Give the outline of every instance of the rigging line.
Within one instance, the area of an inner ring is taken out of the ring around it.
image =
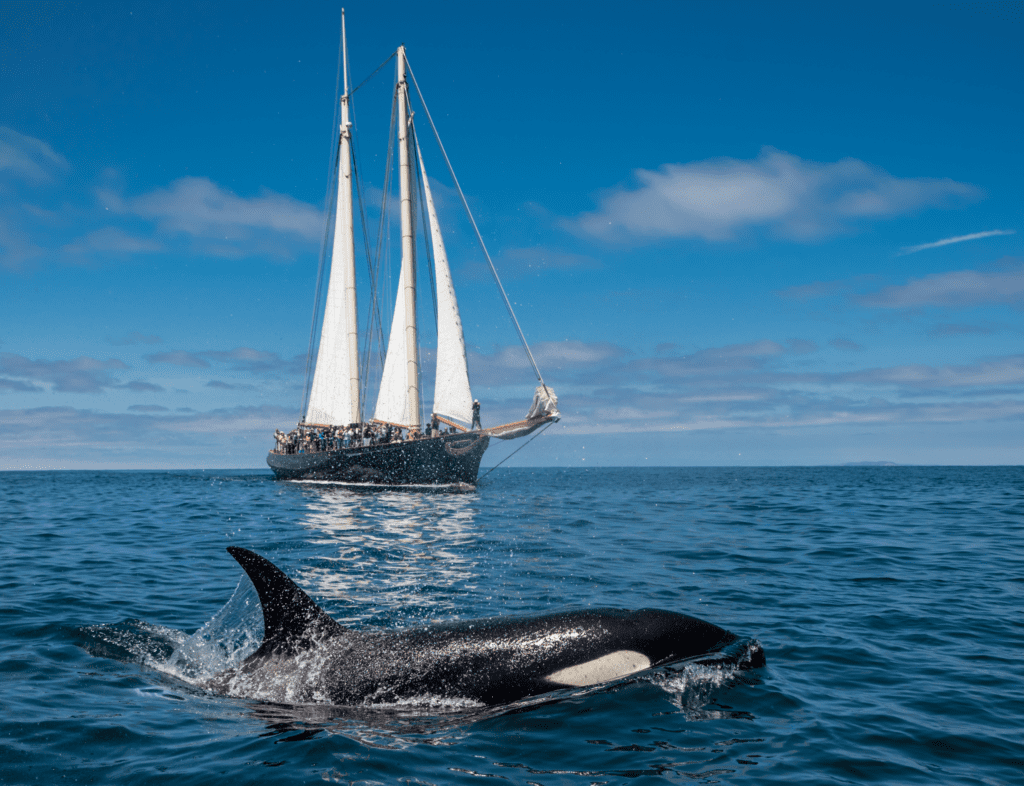
[[[378,353],[382,370],[385,362],[385,341],[383,325],[380,318],[380,301],[386,296],[385,291],[389,282],[381,280],[381,263],[384,245],[388,234],[385,230],[386,222],[389,212],[389,203],[394,153],[394,134],[397,114],[396,109],[397,84],[393,94],[384,180],[382,194],[375,255],[372,262],[368,259],[371,268],[373,280],[378,282],[372,307],[377,314],[377,340]],[[364,353],[364,372],[363,376],[364,392],[368,389],[370,359],[372,354],[373,330],[368,330],[366,334]]]
[[[373,265],[367,222],[363,189],[356,162],[357,157],[353,139],[352,154],[353,176],[355,180],[360,213],[360,219],[363,237],[364,251],[370,280],[371,300],[371,306],[367,322],[367,335],[371,335],[375,324],[379,333],[381,326],[381,321],[378,302],[378,289],[377,272]],[[369,353],[369,342],[365,352]],[[365,391],[365,379],[363,385]]]
[[[521,450],[531,443],[535,439],[545,432],[556,421],[552,421],[546,425],[543,429],[536,434],[529,440],[492,468],[477,481],[478,484],[484,480],[488,475]]]
[[[397,123],[397,109],[398,91],[397,83],[394,87],[388,138],[388,145],[385,164],[385,174],[378,230],[378,244],[375,261],[378,280],[383,279],[383,284],[379,289],[379,303],[391,303],[391,286],[390,265],[382,269],[385,258],[390,259],[391,253],[391,204],[395,162],[395,146]],[[378,344],[378,351],[382,369],[386,358],[387,342],[390,336],[385,336],[384,323],[389,326],[394,314],[383,309],[386,319],[382,321]]]
[[[360,400],[359,404],[360,422],[363,422],[363,408],[366,400],[368,367],[368,359],[371,344],[368,337],[372,334],[374,318],[379,328],[380,320],[376,301],[377,293],[375,272],[371,260],[371,254],[362,184],[356,162],[357,157],[354,143],[351,150],[353,178],[355,182],[365,256],[370,280],[370,307],[367,322],[367,342],[363,353],[366,359],[362,364],[363,370],[360,379]]]
[[[300,414],[300,422],[305,419],[305,414],[311,392],[311,366],[313,366],[313,352],[322,295],[324,274],[327,264],[328,248],[333,227],[330,217],[332,209],[336,207],[337,193],[336,185],[338,169],[340,165],[340,136],[339,134],[333,157],[334,161],[333,171],[329,177],[328,190],[325,208],[324,225],[320,254],[314,306],[309,342],[306,359],[303,396]]]
[[[367,77],[355,88],[349,92],[349,97],[363,86],[371,79],[388,63],[397,55],[397,49],[384,61]]]
[[[411,78],[448,168],[450,174],[455,184],[496,283],[502,296],[507,310],[516,330],[537,378],[547,392],[547,387],[544,381],[513,310],[485,244],[479,229],[473,216],[440,137],[412,70],[407,61],[408,74]]]

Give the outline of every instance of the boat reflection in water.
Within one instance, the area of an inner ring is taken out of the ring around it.
[[[314,564],[298,568],[299,583],[310,590],[318,599],[339,602],[330,605],[332,614],[341,624],[391,625],[454,618],[464,606],[466,590],[474,587],[479,577],[476,542],[481,538],[474,525],[477,512],[474,498],[463,495],[423,495],[415,492],[397,491],[371,495],[358,493],[337,484],[317,484],[307,502],[307,510],[299,523],[309,531],[308,541],[319,554]]]

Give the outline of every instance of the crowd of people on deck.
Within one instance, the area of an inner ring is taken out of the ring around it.
[[[363,423],[346,426],[309,425],[301,424],[289,434],[275,429],[276,448],[274,452],[288,454],[319,452],[421,439],[462,432],[460,428],[443,424],[435,414],[427,430],[411,429],[388,423]],[[477,416],[474,425],[479,428],[478,408],[473,412]]]

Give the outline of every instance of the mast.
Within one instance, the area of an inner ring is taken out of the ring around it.
[[[356,298],[352,161],[351,144],[352,130],[344,15],[342,10],[342,53],[344,76],[344,90],[340,100],[341,118],[339,134],[337,195],[330,279],[315,373],[306,416],[306,422],[345,425],[361,422],[357,302]]]
[[[344,91],[341,101],[341,173],[339,177],[339,204],[344,199],[344,208],[339,207],[339,214],[343,208],[346,218],[344,230],[347,258],[352,261],[346,272],[345,293],[347,324],[348,371],[351,408],[350,423],[362,422],[360,395],[358,318],[355,273],[354,218],[352,194],[352,156],[351,152],[352,124],[350,120],[350,91],[347,56],[347,43],[345,31],[344,9],[342,9],[342,32]]]
[[[421,427],[420,409],[420,389],[416,305],[416,276],[414,227],[413,223],[411,154],[409,135],[411,120],[408,116],[409,105],[405,50],[404,45],[398,48],[397,59],[397,86],[400,195],[402,244],[402,264],[401,277],[404,282],[404,291],[400,293],[396,308],[404,308],[405,322],[404,326],[406,357],[407,412],[410,428],[417,429]]]

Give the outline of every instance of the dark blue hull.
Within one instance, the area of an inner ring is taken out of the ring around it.
[[[477,431],[412,440],[305,453],[268,453],[267,463],[279,479],[325,480],[394,486],[419,485],[475,484],[481,461],[490,437]]]

